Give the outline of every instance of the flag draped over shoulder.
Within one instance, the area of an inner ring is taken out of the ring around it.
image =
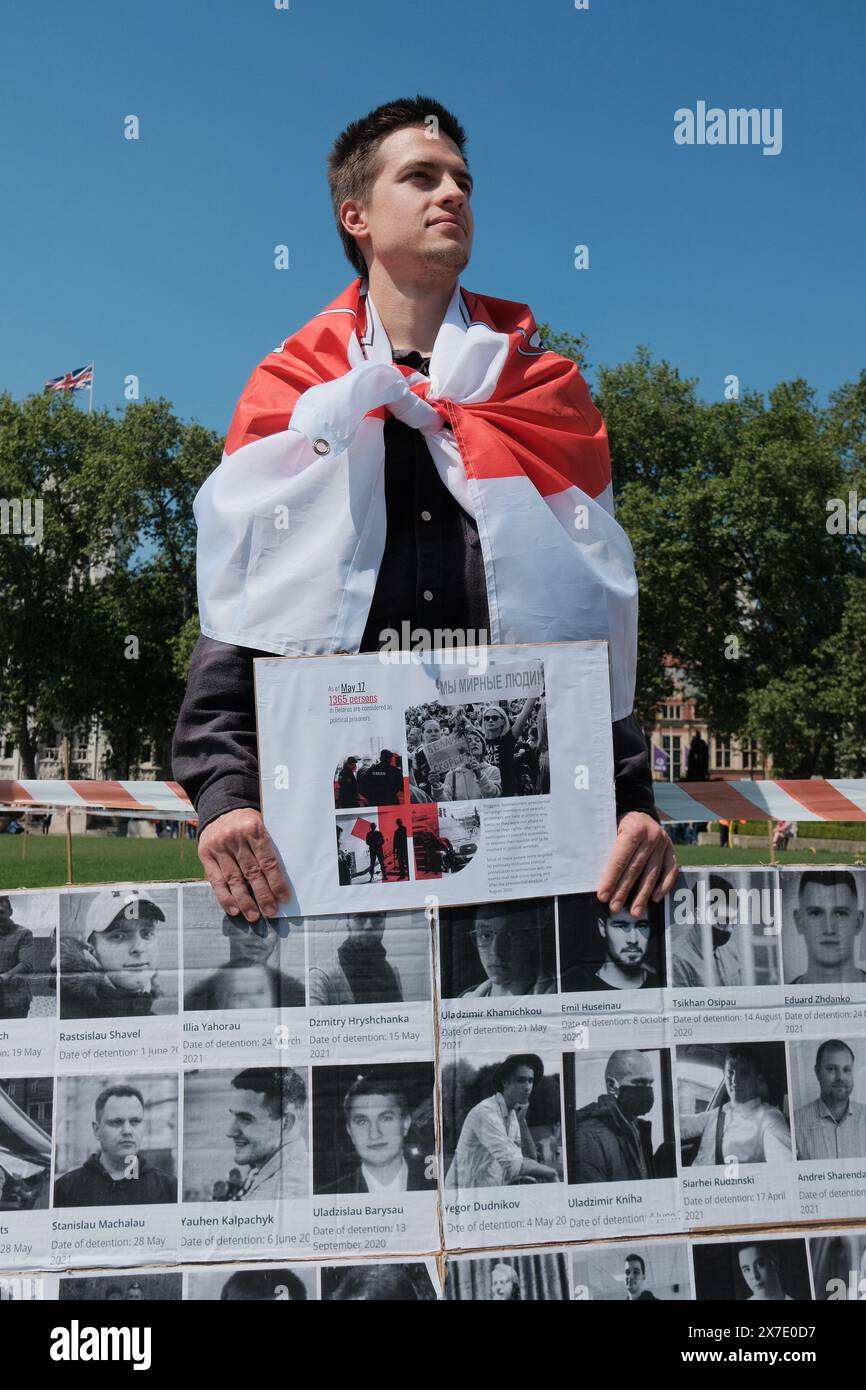
[[[397,363],[364,278],[358,278],[307,324],[266,357],[254,371],[235,410],[222,461],[197,494],[199,608],[203,633],[219,640],[285,655],[357,651],[366,623],[385,542],[384,423],[389,414],[422,431],[443,484],[477,523],[486,577],[492,644],[602,638],[610,643],[612,718],[623,718],[632,710],[636,654],[637,588],[631,546],[613,516],[608,442],[605,425],[574,362],[544,348],[529,306],[473,293],[456,285],[431,355],[429,377]]]

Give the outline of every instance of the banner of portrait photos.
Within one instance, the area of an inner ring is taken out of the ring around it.
[[[817,1288],[860,1269],[863,1239],[856,1231],[703,1243],[659,1245],[656,1239],[726,1227],[855,1224],[866,1211],[866,870],[845,868],[689,870],[660,908],[643,917],[607,909],[591,893],[248,923],[223,915],[207,883],[155,883],[0,894],[0,1272],[123,1270],[124,1298],[146,1266],[219,1265],[220,1269],[147,1275],[196,1297],[247,1297],[230,1266],[253,1260],[262,1279],[293,1269],[283,1297],[359,1297],[341,1289],[358,1259],[378,1256],[385,1287],[424,1278],[405,1270],[407,1257],[488,1251],[451,1264],[446,1297],[538,1297],[559,1278],[560,1297],[625,1297],[638,1284],[656,1297],[713,1297],[701,1289],[728,1288],[730,1297],[825,1297]],[[537,1255],[532,1247],[615,1240],[609,1248]],[[627,1241],[643,1274],[629,1273],[619,1241]]]

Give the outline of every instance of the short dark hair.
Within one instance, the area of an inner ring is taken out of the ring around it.
[[[248,1068],[233,1077],[231,1083],[232,1087],[239,1090],[246,1090],[263,1095],[268,1111],[272,1118],[281,1117],[288,1104],[300,1107],[306,1103],[306,1087],[302,1078],[291,1068],[276,1068]]]
[[[836,1039],[829,1039],[821,1043],[816,1053],[815,1066],[820,1066],[824,1052],[830,1051],[847,1050],[853,1062],[855,1058],[852,1048],[847,1043],[842,1040]]]
[[[266,1270],[241,1270],[233,1272],[223,1286],[220,1295],[220,1300],[228,1300],[234,1297],[245,1299],[264,1301],[273,1300],[276,1290],[284,1286],[289,1295],[289,1301],[307,1301],[307,1290],[298,1275],[287,1269],[270,1269]]]
[[[359,1096],[393,1096],[398,1103],[404,1115],[410,1114],[410,1107],[405,1089],[402,1084],[387,1073],[370,1072],[356,1080],[349,1088],[343,1100],[343,1112],[348,1123],[352,1101]]]
[[[350,1267],[340,1279],[330,1297],[329,1301],[423,1301],[424,1297],[408,1269],[401,1265],[375,1265]]]
[[[640,1265],[642,1274],[645,1275],[646,1271],[646,1267],[644,1259],[638,1254],[634,1253],[629,1253],[625,1259],[625,1263],[636,1262]]]
[[[346,256],[353,268],[364,278],[367,273],[367,266],[357,241],[342,225],[339,214],[341,203],[350,198],[363,202],[368,200],[380,168],[377,153],[381,141],[394,131],[409,126],[423,125],[430,116],[437,117],[439,129],[455,143],[465,160],[466,133],[456,117],[435,99],[420,94],[413,98],[405,98],[382,104],[358,120],[351,122],[335,141],[328,158],[327,167],[334,216]]]
[[[855,878],[852,872],[845,870],[827,872],[810,869],[802,873],[800,879],[798,887],[798,895],[802,893],[809,884],[814,883],[822,887],[827,887],[835,889],[846,887],[859,902],[859,897]]]
[[[533,1086],[537,1086],[538,1082],[544,1077],[544,1066],[539,1056],[532,1054],[514,1054],[507,1057],[497,1070],[495,1080],[496,1090],[501,1091],[503,1086],[509,1081],[519,1067],[525,1066],[530,1068],[533,1073]]]
[[[102,1114],[109,1099],[113,1097],[135,1097],[145,1110],[145,1101],[142,1093],[138,1088],[128,1084],[118,1084],[104,1088],[97,1097],[95,1103],[95,1117],[98,1122],[101,1118]]]
[[[760,1049],[753,1044],[745,1043],[733,1043],[725,1048],[725,1062],[729,1056],[750,1062],[757,1074],[763,1074],[763,1063]]]

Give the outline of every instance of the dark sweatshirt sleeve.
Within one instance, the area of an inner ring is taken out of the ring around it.
[[[192,654],[186,690],[173,738],[172,757],[174,775],[197,809],[200,835],[206,825],[227,811],[245,807],[260,808],[254,693],[253,659],[268,653],[225,643],[201,635]]]
[[[616,811],[618,817],[630,811],[645,812],[658,822],[659,818],[655,807],[652,786],[652,777],[646,740],[638,720],[633,714],[612,724]]]

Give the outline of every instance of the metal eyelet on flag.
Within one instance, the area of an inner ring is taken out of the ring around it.
[[[325,439],[320,437],[313,440],[312,445],[313,448],[316,453],[321,456],[327,455],[330,451],[330,443]]]

